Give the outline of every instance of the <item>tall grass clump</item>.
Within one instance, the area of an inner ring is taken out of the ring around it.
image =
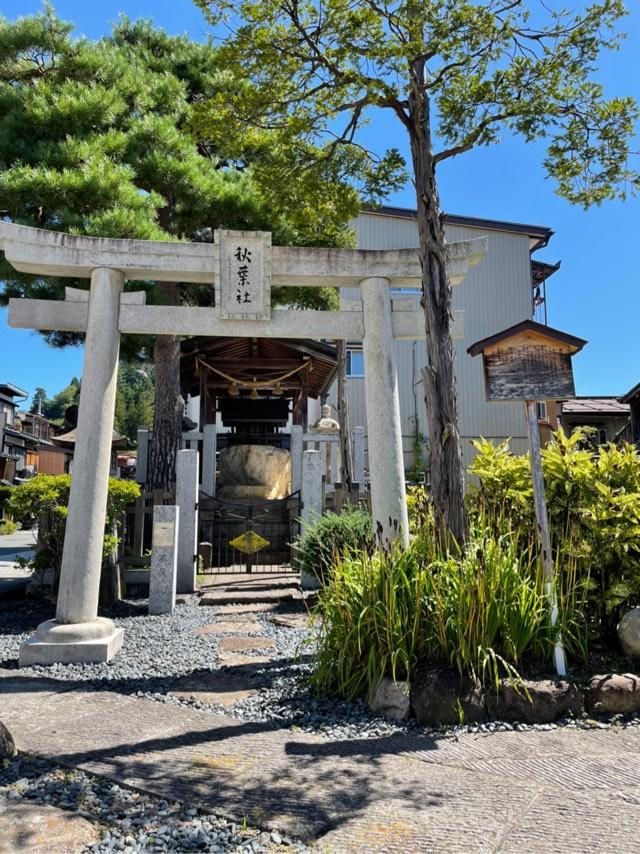
[[[482,527],[473,528],[465,550],[444,553],[438,543],[433,525],[429,520],[407,550],[377,551],[371,555],[356,552],[340,560],[321,594],[319,607],[323,618],[313,682],[319,692],[334,692],[349,699],[372,693],[381,677],[388,675],[397,680],[409,678],[419,659],[455,668],[460,676],[495,683],[501,675],[515,676],[525,656],[550,658],[553,636],[544,599],[544,585],[537,561],[530,550],[521,550],[518,540],[508,532],[497,537]]]

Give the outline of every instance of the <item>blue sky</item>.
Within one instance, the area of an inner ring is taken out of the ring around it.
[[[640,312],[640,277],[638,271],[640,212],[640,199],[611,203],[585,212],[557,197],[541,166],[545,147],[507,138],[501,145],[470,153],[445,163],[438,174],[442,205],[446,212],[550,226],[556,232],[548,247],[535,256],[542,260],[563,262],[560,271],[548,282],[549,324],[589,340],[588,346],[574,360],[577,394],[621,394],[640,381],[640,364],[635,360]],[[35,333],[7,328],[5,313],[0,311],[0,338],[1,380],[12,382],[30,391],[42,384],[51,395],[67,384],[72,376],[81,374],[82,349],[57,350],[47,347]],[[78,32],[95,39],[106,32],[122,11],[132,18],[149,17],[172,33],[186,32],[195,39],[207,37],[207,28],[198,9],[188,0],[161,2],[154,0],[101,0],[100,4],[77,0],[59,0],[55,5],[60,16],[76,24]],[[629,1],[632,12],[622,26],[629,35],[621,50],[602,58],[599,77],[610,95],[631,95],[640,101],[640,76],[637,69],[640,52],[640,3]],[[382,111],[364,135],[373,148],[397,147],[408,154],[402,131],[396,120]],[[41,10],[38,0],[4,0],[1,13],[9,19]],[[414,206],[413,188],[409,185],[387,200],[391,205]]]

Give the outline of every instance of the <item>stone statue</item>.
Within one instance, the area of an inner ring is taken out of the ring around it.
[[[340,429],[337,421],[331,417],[331,407],[325,404],[321,408],[321,418],[313,424],[310,431],[329,434],[338,433]]]

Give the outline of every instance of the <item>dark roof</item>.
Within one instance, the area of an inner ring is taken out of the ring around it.
[[[28,397],[28,392],[10,383],[0,383],[0,393],[13,397],[19,396],[22,397]]]
[[[640,395],[640,383],[638,383],[624,395],[619,398],[620,403],[629,403],[634,402],[636,398]]]
[[[53,441],[54,445],[58,445],[65,448],[74,448],[76,443],[77,428],[74,428],[70,431],[61,435],[53,437]],[[112,433],[112,442],[111,446],[112,450],[127,449],[131,447],[127,438],[113,430]]]
[[[563,415],[567,414],[574,415],[607,415],[617,417],[625,416],[629,414],[629,404],[621,403],[616,397],[608,396],[603,397],[579,397],[567,399],[563,402],[561,411]]]
[[[531,264],[531,271],[532,287],[536,287],[544,282],[560,268],[561,262],[559,261],[555,264],[544,262],[538,260],[532,259]]]
[[[26,440],[27,441],[34,444],[52,444],[47,440],[38,438],[30,433],[8,427],[4,427],[4,435]]]
[[[472,356],[476,356],[488,347],[494,344],[507,339],[522,332],[530,331],[574,347],[578,352],[588,342],[584,339],[579,338],[531,320],[525,320],[507,329],[479,341],[471,345],[466,351]]]
[[[526,234],[536,242],[531,248],[532,251],[546,246],[554,233],[552,229],[546,226],[533,225],[513,222],[444,213],[443,218],[445,223],[449,224],[484,229]],[[366,207],[362,209],[364,213],[405,218],[416,218],[416,209],[384,205],[377,207]]]

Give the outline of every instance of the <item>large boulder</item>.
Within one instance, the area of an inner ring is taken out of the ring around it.
[[[492,718],[508,721],[519,721],[527,723],[549,723],[569,713],[575,716],[581,714],[583,707],[582,696],[574,684],[565,680],[548,680],[515,682],[509,679],[500,680],[497,692],[494,688],[489,689],[486,696],[487,711]]]
[[[588,703],[591,710],[596,713],[630,713],[640,710],[640,678],[634,674],[618,674],[596,675],[590,681],[587,694]]]
[[[16,747],[12,735],[4,724],[0,721],[0,761],[13,758],[16,754]]]
[[[290,494],[291,478],[291,456],[287,450],[265,445],[238,445],[221,450],[218,459],[219,472],[225,493],[229,497],[230,487],[260,487],[260,497],[272,499],[283,498]]]
[[[407,681],[395,681],[390,677],[384,676],[379,682],[369,704],[372,711],[381,715],[398,720],[407,720],[410,713],[410,687]]]
[[[482,721],[486,718],[486,711],[483,692],[479,684],[460,679],[459,675],[452,669],[432,666],[426,663],[418,666],[413,675],[411,690],[411,704],[418,723],[436,725],[440,724],[449,725]]]
[[[640,660],[640,607],[636,607],[623,616],[618,626],[618,635],[620,643],[625,654],[632,658]]]

